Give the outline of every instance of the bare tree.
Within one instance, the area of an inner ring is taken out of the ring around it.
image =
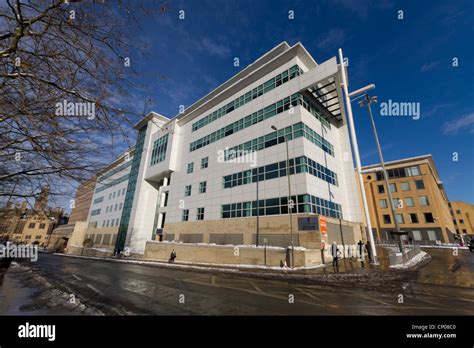
[[[166,5],[151,2],[125,1],[114,2],[100,1],[77,2],[64,0],[7,0],[0,8],[0,199],[7,197],[33,197],[39,194],[42,186],[49,185],[52,195],[70,193],[66,183],[86,180],[104,166],[104,158],[110,159],[111,149],[117,141],[122,143],[130,133],[130,125],[137,121],[140,115],[122,109],[120,100],[126,100],[129,89],[136,88],[132,67],[128,63],[128,54],[134,47],[129,43],[137,41],[129,39],[132,28],[139,28],[141,15],[158,15],[166,11]]]

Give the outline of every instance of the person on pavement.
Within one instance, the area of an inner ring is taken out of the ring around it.
[[[174,263],[174,259],[175,261],[177,254],[176,256],[176,251],[173,249],[170,255],[169,261],[170,263]]]
[[[370,244],[368,240],[365,246],[367,253],[369,261],[373,260],[372,259],[371,249],[371,245]]]
[[[340,253],[339,249],[338,251],[337,243],[334,241],[331,246],[331,255],[333,258],[333,262],[332,264],[334,269],[338,271],[338,261]]]
[[[359,260],[364,261],[364,244],[360,239],[358,243],[358,252]]]

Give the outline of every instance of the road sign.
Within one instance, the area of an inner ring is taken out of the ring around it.
[[[320,229],[320,233],[324,235],[327,234],[327,228],[326,217],[324,216],[320,216],[319,219]]]

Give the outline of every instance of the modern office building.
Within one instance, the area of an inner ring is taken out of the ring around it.
[[[474,205],[466,202],[460,201],[451,201],[449,203],[450,211],[453,221],[456,232],[457,235],[468,236],[474,236]]]
[[[87,182],[82,188],[82,192],[77,193],[76,196],[91,196],[86,220],[83,224],[78,220],[68,243],[67,252],[73,254],[82,253],[83,246],[102,250],[107,253],[111,253],[114,251],[119,227],[125,200],[134,151],[132,148],[118,156],[115,161],[108,166],[95,177],[93,182]],[[94,188],[92,194],[88,194],[92,186]],[[81,209],[86,205],[81,203]]]
[[[386,162],[386,166],[390,188],[385,187],[383,176],[380,164],[376,164],[363,167],[363,179],[366,192],[373,231],[375,240],[389,240],[393,239],[389,232],[396,230],[388,202],[387,189],[391,191],[397,219],[402,231],[409,233],[401,238],[426,243],[434,243],[438,242],[447,243],[453,241],[454,225],[450,213],[447,196],[431,155],[425,155],[415,157]]]
[[[334,57],[318,65],[300,42],[291,47],[284,41],[172,119],[152,112],[134,126],[138,133],[135,151],[127,177],[121,185],[103,189],[98,183],[94,196],[96,201],[91,208],[89,223],[98,228],[105,228],[104,221],[113,221],[114,229],[120,220],[118,250],[129,247],[132,253],[143,254],[147,240],[181,241],[187,243],[205,243],[247,245],[255,244],[258,230],[260,244],[288,246],[291,234],[295,245],[319,249],[320,243],[319,231],[306,231],[298,217],[327,216],[328,231],[360,231],[361,213],[346,119],[339,74],[340,65]],[[116,203],[124,203],[120,215],[114,215]],[[109,197],[111,192],[121,192],[114,202]],[[287,177],[287,147],[290,177]],[[289,203],[289,186],[291,190],[291,199]],[[100,198],[97,190],[103,190]],[[289,208],[292,214],[291,225]]]

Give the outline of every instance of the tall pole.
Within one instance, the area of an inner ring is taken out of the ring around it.
[[[388,177],[384,162],[380,144],[379,141],[373,116],[371,109],[371,105],[372,101],[366,93],[365,99],[368,108],[373,130],[376,143],[381,164],[385,183],[387,190],[389,205],[397,233],[397,241],[399,245],[400,252],[404,253],[403,252],[404,247],[401,238],[401,233],[400,227],[396,218],[396,214],[395,209],[393,205],[393,200],[389,184]]]
[[[256,219],[256,245],[258,248],[259,242],[259,179],[258,166],[256,170],[257,171],[256,175],[257,179],[256,184],[256,197],[257,209],[256,214],[257,212]]]
[[[339,218],[339,222],[340,232],[341,240],[343,247],[343,256],[345,259],[345,245],[343,236],[342,225],[342,220],[343,219]]]
[[[361,165],[357,139],[355,131],[352,110],[351,103],[349,95],[347,83],[347,78],[343,58],[342,49],[339,49],[339,60],[342,82],[342,87],[344,92],[344,96],[347,113],[347,117],[349,122],[349,126],[352,142],[357,171],[360,190],[362,198],[363,205],[367,226],[367,232],[372,252],[373,258],[372,263],[377,263],[377,256],[373,237],[372,228],[368,207],[368,206],[361,170]]]
[[[287,163],[286,168],[287,166],[288,187],[288,194],[289,192],[288,201],[288,206],[290,222],[290,228],[291,250],[291,266],[293,269],[294,265],[294,247],[293,236],[292,215],[292,209],[294,205],[294,204],[289,203],[291,202],[291,187],[290,178],[289,159],[289,155],[288,140],[286,136],[284,136],[285,141],[286,145]]]

